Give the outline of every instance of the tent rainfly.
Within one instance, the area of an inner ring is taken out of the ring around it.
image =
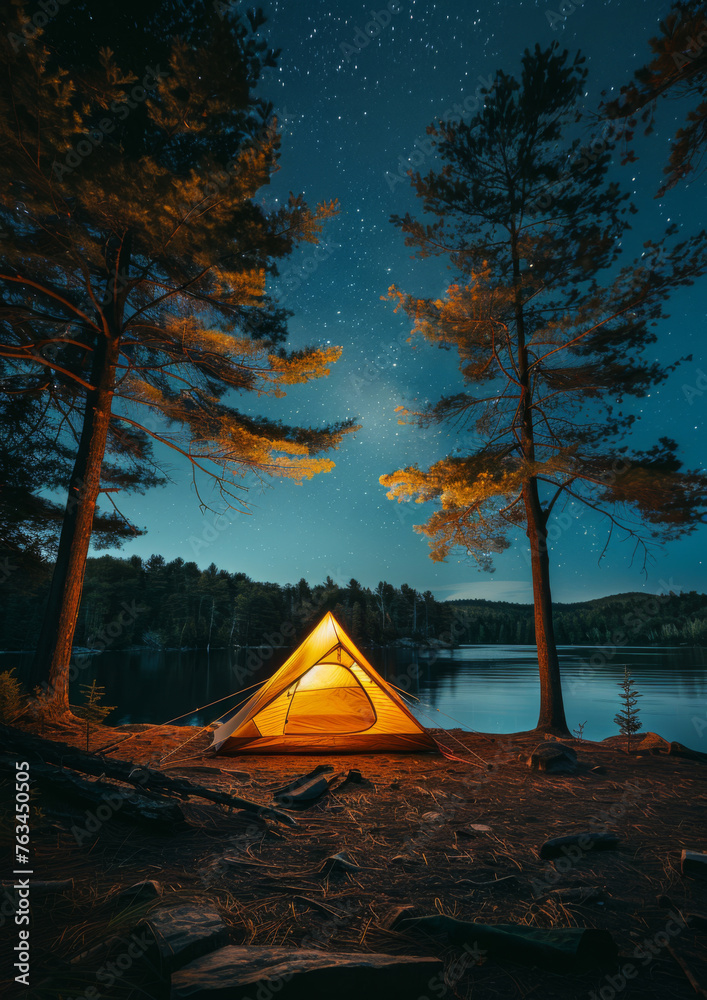
[[[416,720],[395,690],[376,672],[330,612],[321,621],[281,667],[234,715],[215,730],[211,748],[223,754],[262,754],[416,752],[439,751],[435,741]]]

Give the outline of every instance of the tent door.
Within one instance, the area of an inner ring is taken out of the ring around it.
[[[333,734],[364,732],[376,723],[376,714],[370,699],[357,679],[346,666],[336,663],[319,663],[306,672],[299,680],[290,701],[283,731],[287,735],[319,732]]]

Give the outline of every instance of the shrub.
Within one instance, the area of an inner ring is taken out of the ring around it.
[[[0,673],[0,721],[6,724],[12,723],[23,711],[26,706],[26,697],[23,687],[20,682],[14,675],[14,668]]]

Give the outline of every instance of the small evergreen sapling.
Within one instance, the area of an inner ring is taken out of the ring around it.
[[[615,717],[614,721],[619,727],[621,734],[626,736],[627,742],[627,752],[630,752],[630,741],[632,736],[642,729],[642,724],[638,717],[637,699],[642,696],[634,688],[635,683],[631,676],[627,666],[624,667],[624,680],[617,685],[622,689],[622,696],[623,708]]]
[[[74,708],[74,714],[86,720],[86,749],[89,750],[91,723],[99,725],[116,706],[105,706],[100,703],[105,695],[105,688],[96,684],[95,678],[90,685],[84,684],[80,685],[84,700],[83,704]]]
[[[583,722],[579,723],[578,724],[577,728],[573,730],[573,734],[577,739],[581,741],[584,739],[583,734],[584,729],[587,723],[587,719]]]

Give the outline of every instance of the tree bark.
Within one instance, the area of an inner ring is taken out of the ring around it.
[[[526,515],[526,529],[530,547],[534,610],[535,633],[540,681],[540,711],[537,728],[559,735],[569,735],[564,711],[559,664],[554,634],[547,540],[547,516],[540,501],[537,477],[531,474],[524,483],[522,492]],[[520,438],[521,451],[525,462],[531,465],[535,462],[535,441],[532,405],[533,399],[525,329],[519,253],[515,233],[512,236],[512,256],[515,297],[515,315],[518,346],[517,361],[521,395],[520,420],[521,425]]]
[[[116,237],[108,248],[106,261],[107,284],[103,307],[97,318],[103,328],[94,336],[91,372],[91,390],[87,391],[81,432],[75,462],[69,482],[66,509],[61,531],[58,551],[32,670],[32,684],[39,683],[45,690],[51,715],[61,715],[69,712],[69,686],[71,653],[82,593],[85,570],[111,417],[116,365],[119,357],[125,295],[131,255],[131,240],[129,232],[120,239]]]
[[[539,718],[536,728],[559,735],[569,736],[564,710],[559,663],[554,632],[547,540],[546,519],[540,504],[536,479],[531,479],[523,489],[527,523],[527,533],[530,546],[534,609],[535,636],[537,649],[541,693]]]
[[[74,465],[69,483],[67,502],[50,589],[33,666],[34,681],[45,687],[53,713],[61,714],[69,711],[69,680],[71,652],[79,610],[86,562],[100,483],[101,471],[110,422],[116,361],[118,356],[119,339],[99,336],[95,340],[91,379],[94,389],[87,393],[82,429]]]

